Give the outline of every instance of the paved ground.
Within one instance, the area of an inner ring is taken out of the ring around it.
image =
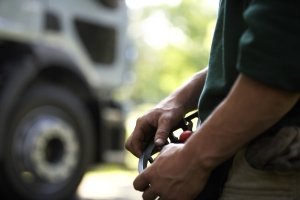
[[[136,170],[128,170],[120,168],[116,168],[109,166],[102,166],[95,170],[89,172],[84,176],[83,180],[78,189],[77,194],[79,200],[141,200],[141,193],[134,190],[132,186],[132,182],[138,173]]]
[[[134,179],[138,174],[137,168],[138,160],[134,156],[127,152],[124,159],[126,164],[126,168],[120,166],[112,165],[104,165],[98,166],[89,171],[84,177],[77,191],[79,200],[141,200],[142,193],[138,192],[133,189],[132,183]],[[140,116],[146,111],[150,109],[154,105],[144,105],[139,107],[133,112],[129,116],[126,125],[128,133],[131,133],[135,127],[136,119]]]

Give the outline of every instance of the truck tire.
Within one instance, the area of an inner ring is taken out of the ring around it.
[[[30,88],[20,100],[10,117],[10,123],[7,129],[5,143],[5,154],[4,161],[0,166],[0,187],[6,191],[1,191],[1,195],[10,199],[51,200],[60,200],[71,199],[75,194],[77,188],[93,157],[94,145],[94,131],[89,114],[79,97],[67,89],[52,83],[39,83]]]

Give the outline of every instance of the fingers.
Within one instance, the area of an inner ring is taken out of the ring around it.
[[[157,199],[158,195],[154,190],[154,187],[151,187],[150,182],[146,177],[145,174],[145,172],[144,172],[137,176],[133,183],[135,189],[139,191],[143,192],[143,196],[142,194],[143,200],[153,200]]]
[[[151,172],[151,169],[152,165],[147,168],[140,174],[136,177],[133,183],[133,185],[136,191],[137,190],[143,192],[149,189],[149,188],[151,184],[151,178],[153,178],[153,174],[151,175],[150,176]],[[151,193],[152,189],[147,192],[147,193]]]
[[[138,158],[141,156],[143,147],[143,141],[134,138],[134,135],[131,135],[127,140],[125,143],[125,148],[135,156]]]
[[[150,185],[149,181],[148,181],[144,175],[144,173],[141,173],[141,174],[137,176],[133,183],[134,189],[142,192],[146,190]]]
[[[130,136],[127,140],[125,144],[125,148],[129,151],[134,155],[139,158],[140,157],[142,152],[145,148],[151,138],[153,138],[155,131],[156,130],[154,122],[147,116],[143,116],[137,119],[136,125],[134,130]]]
[[[138,158],[141,154],[150,140],[152,140],[155,133],[155,137],[154,139],[155,145],[160,147],[166,144],[168,136],[171,130],[175,125],[179,123],[181,117],[176,117],[172,114],[168,113],[166,114],[163,110],[159,109],[154,109],[149,112],[137,120],[135,129],[131,135],[127,140],[125,144],[125,148]],[[172,119],[173,116],[175,119]]]
[[[158,196],[158,194],[153,191],[153,186],[152,188],[151,186],[147,188],[144,192],[142,196],[143,198],[143,200],[156,200]]]
[[[177,124],[178,124],[177,120],[175,121],[171,116],[165,115],[161,117],[158,122],[158,127],[155,136],[154,141],[156,145],[160,147],[166,144],[167,140],[168,137],[171,131],[171,127],[172,128]]]

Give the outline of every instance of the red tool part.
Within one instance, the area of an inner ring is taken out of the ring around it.
[[[180,142],[185,143],[183,142],[187,142],[185,141],[190,137],[193,132],[189,130],[185,130],[187,131],[182,132],[179,138]]]

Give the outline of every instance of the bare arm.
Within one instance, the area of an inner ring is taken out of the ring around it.
[[[291,93],[267,86],[243,75],[240,75],[227,98],[223,101],[206,121],[193,137],[193,140],[189,140],[186,146],[186,152],[197,150],[197,154],[199,155],[199,164],[212,168],[213,168],[231,156],[253,139],[273,125],[281,119],[295,104],[299,98],[299,93]]]
[[[227,97],[215,110],[209,117],[184,145],[167,145],[158,156],[153,164],[137,177],[134,182],[134,186],[137,190],[144,191],[143,198],[146,200],[155,199],[158,195],[163,199],[194,199],[202,190],[212,170],[221,163],[233,155],[250,141],[254,138],[273,125],[287,113],[295,104],[299,98],[299,94],[291,93],[267,86],[243,75],[239,75],[238,79]]]
[[[155,133],[155,141],[157,146],[163,145],[166,141],[169,134],[170,130],[176,126],[185,114],[197,108],[198,99],[202,91],[206,77],[207,71],[207,67],[205,69],[196,74],[192,77],[165,99],[159,103],[156,107],[151,110],[137,120],[135,129],[128,139],[125,144],[126,149],[136,156],[139,157],[142,151],[145,147],[148,142],[153,136]]]

